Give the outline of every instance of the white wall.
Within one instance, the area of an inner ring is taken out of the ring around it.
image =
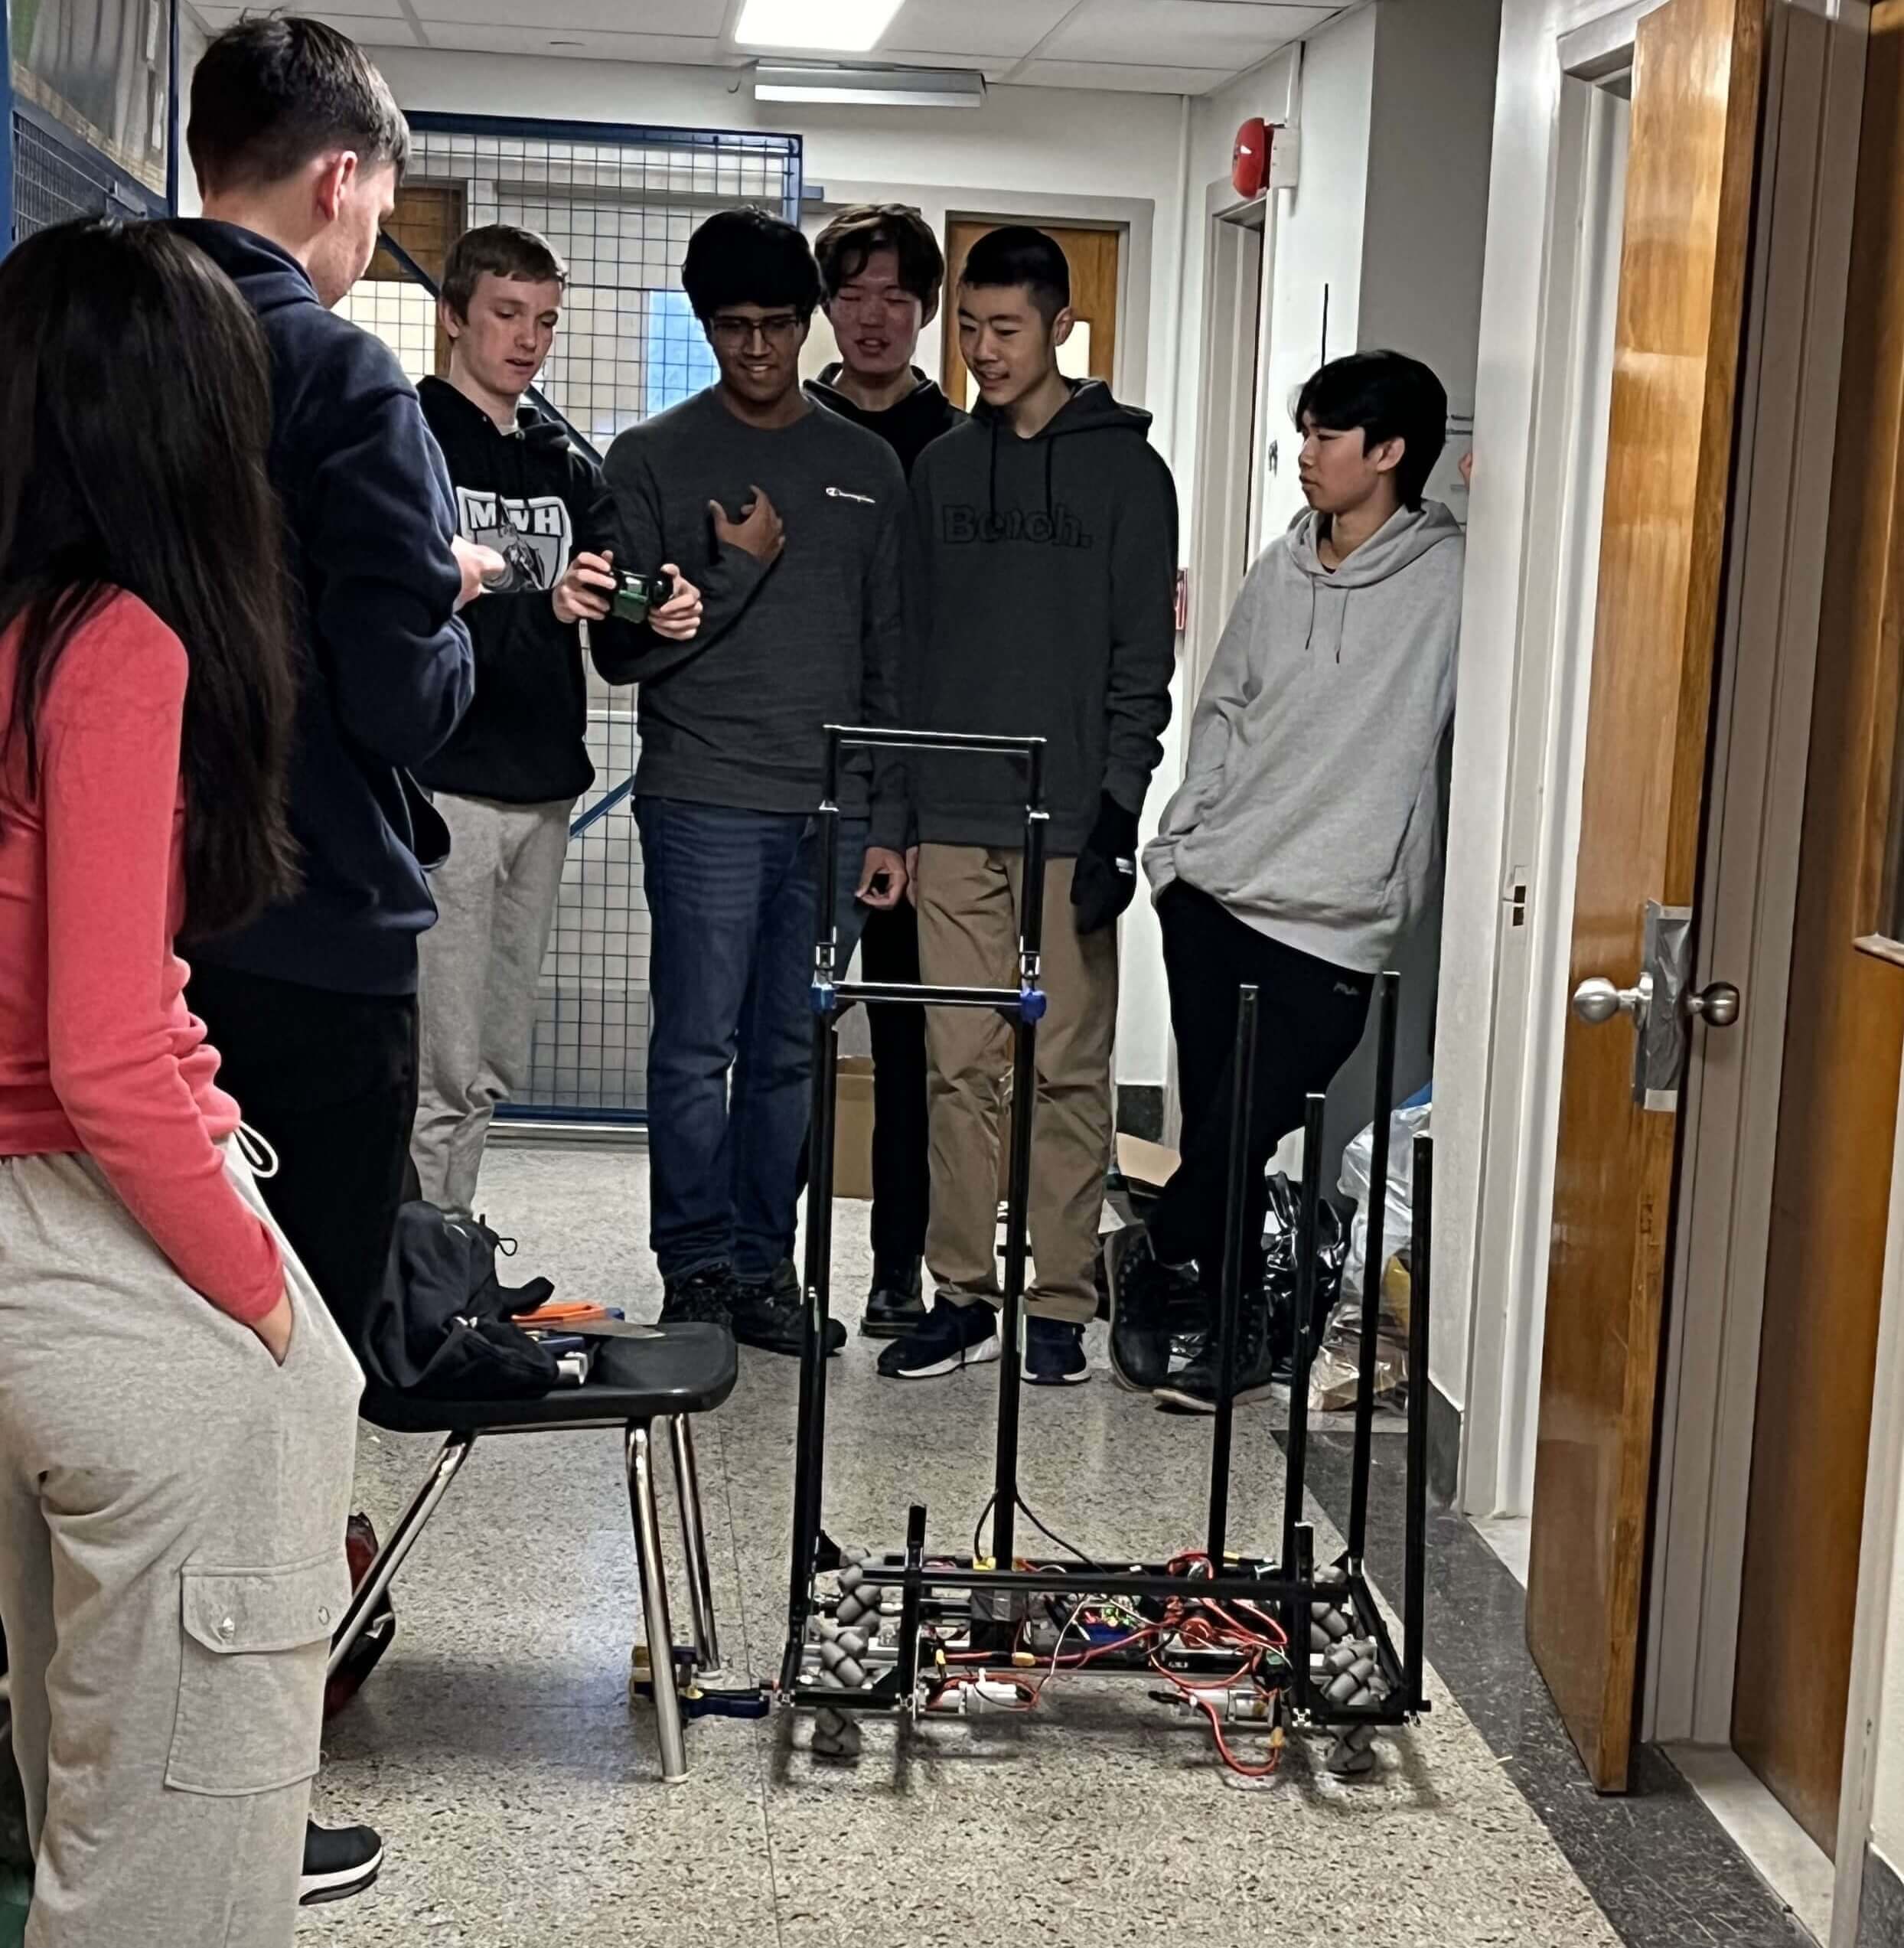
[[[174,137],[178,162],[178,214],[187,217],[200,214],[201,206],[197,182],[185,146],[184,135],[189,114],[190,78],[207,44],[208,35],[196,15],[188,6],[181,6],[179,18],[179,59],[178,84],[174,102]]]

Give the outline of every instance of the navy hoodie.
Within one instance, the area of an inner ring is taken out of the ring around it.
[[[322,306],[307,274],[286,250],[255,233],[218,222],[191,219],[175,226],[231,276],[261,321],[272,361],[273,420],[269,469],[284,510],[300,649],[300,694],[289,795],[289,824],[299,850],[300,890],[240,933],[196,947],[194,959],[314,987],[364,994],[408,994],[416,988],[416,938],[436,917],[424,870],[447,855],[447,828],[407,774],[444,744],[471,701],[474,675],[468,634],[454,612],[461,580],[451,546],[457,511],[441,454],[425,423],[415,390],[380,339]]]
[[[527,585],[520,592],[488,594],[465,612],[475,656],[475,700],[448,741],[417,773],[429,789],[524,805],[575,798],[595,776],[585,743],[587,694],[578,628],[556,617],[549,593],[577,552],[606,552],[611,540],[592,528],[602,492],[601,469],[573,445],[563,426],[531,406],[519,406],[515,430],[504,433],[486,412],[445,380],[428,377],[418,389],[424,415],[448,465],[465,537],[498,549],[517,565]],[[624,657],[638,644],[634,625],[612,618],[589,625],[590,648],[598,671],[605,657]]]
[[[933,731],[1045,737],[1049,847],[1055,856],[1080,851],[1107,795],[1133,815],[1140,811],[1169,719],[1174,662],[1177,508],[1169,467],[1147,442],[1149,414],[1118,403],[1103,382],[1086,380],[1037,436],[1023,439],[982,404],[973,419],[926,448],[912,473],[911,500],[921,571],[908,584],[911,667],[904,690],[908,724]],[[1023,843],[1025,780],[1019,767],[961,753],[914,753],[911,766],[917,830],[923,841],[1013,848]]]

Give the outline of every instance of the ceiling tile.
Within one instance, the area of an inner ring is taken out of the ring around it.
[[[1018,60],[1028,54],[1064,18],[1075,0],[906,0],[876,51],[880,56],[908,53],[933,54],[967,66],[997,58]]]
[[[708,41],[719,38],[723,9],[703,5],[701,0],[643,0],[632,5],[627,0],[419,0],[418,15],[436,22],[491,27],[584,28],[614,34],[628,41],[676,37]],[[356,5],[357,0],[339,0],[339,5]]]
[[[1028,64],[1012,77],[1015,82],[1028,85],[1089,90],[1197,95],[1205,93],[1231,80],[1235,70],[1231,67],[1192,69],[1040,59]]]
[[[438,50],[602,59],[649,64],[730,65],[735,59],[712,40],[698,38],[608,32],[596,28],[562,25],[546,18],[532,26],[522,25],[518,7],[514,24],[493,24],[427,18],[422,22],[430,45]],[[425,0],[433,17],[446,0]],[[556,13],[564,0],[553,0],[548,11]]]
[[[1286,25],[1297,10],[1246,4],[1247,0],[1087,0],[1039,50],[1041,57],[1060,60],[1150,64],[1169,61],[1188,67],[1222,68],[1232,73],[1252,64],[1305,30]]]

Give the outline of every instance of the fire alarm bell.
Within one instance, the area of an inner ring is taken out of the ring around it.
[[[1264,119],[1254,116],[1244,122],[1237,133],[1233,152],[1232,184],[1241,196],[1253,199],[1263,194],[1268,173],[1270,137]]]

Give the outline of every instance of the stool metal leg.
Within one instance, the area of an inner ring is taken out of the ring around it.
[[[627,1431],[627,1470],[638,1562],[663,1782],[670,1785],[685,1783],[687,1775],[683,1734],[674,1670],[673,1639],[656,1497],[652,1436],[648,1422],[631,1422]]]
[[[670,1417],[673,1463],[679,1503],[697,1664],[703,1672],[718,1672],[721,1664],[691,1417],[684,1414]]]
[[[334,1636],[326,1674],[334,1676],[360,1635],[468,1455],[478,1436],[474,1430],[450,1434],[439,1452],[432,1470],[383,1545],[352,1598]]]

